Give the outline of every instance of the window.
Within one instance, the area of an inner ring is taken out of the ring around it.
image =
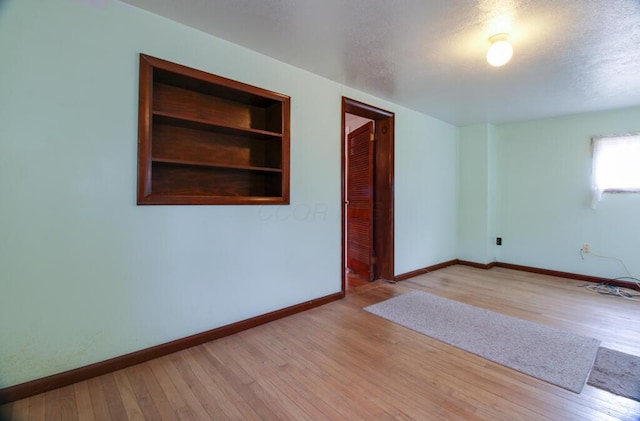
[[[622,135],[593,137],[592,142],[593,155],[592,170],[592,208],[600,200],[604,192],[620,193],[633,192],[640,193],[640,133]]]

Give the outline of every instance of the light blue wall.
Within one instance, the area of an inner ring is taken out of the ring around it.
[[[612,278],[630,275],[617,259],[624,262],[633,276],[640,276],[640,194],[606,194],[595,210],[590,208],[591,136],[640,131],[640,107],[625,109],[522,122],[496,126],[478,125],[460,128],[459,156],[460,194],[458,253],[460,259],[484,264],[494,260],[501,262],[587,275]],[[590,243],[592,252],[616,258],[606,259],[587,254],[582,258],[579,251],[583,243]],[[503,237],[503,246],[495,246],[495,236]]]
[[[396,116],[396,138],[410,141],[396,142],[395,189],[395,224],[396,228],[395,255],[396,274],[406,273],[418,269],[451,260],[456,258],[457,214],[457,129],[451,126],[447,126],[432,118],[420,119],[418,113],[405,113]]]
[[[591,136],[640,131],[640,107],[624,109],[503,125],[496,128],[497,138],[498,184],[499,205],[497,215],[498,231],[504,240],[499,257],[499,261],[542,268],[603,277],[627,276],[620,262],[587,255],[582,261],[579,250],[584,242],[590,243],[593,252],[622,259],[637,278],[640,274],[640,194],[606,194],[595,210],[590,208]]]
[[[0,18],[0,369],[0,388],[131,352],[340,291],[340,212],[341,100],[342,94],[396,113],[396,274],[456,258],[457,128],[362,93],[179,24],[117,2],[107,0],[5,1]],[[291,206],[136,206],[138,53],[142,52],[292,96],[291,133]]]
[[[460,133],[458,158],[459,166],[459,200],[458,223],[458,259],[466,261],[485,264],[495,261],[494,239],[495,207],[495,158],[493,126],[488,124],[478,124],[461,128]]]

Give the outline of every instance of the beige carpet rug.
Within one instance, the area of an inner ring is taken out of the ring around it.
[[[423,292],[415,291],[364,308],[369,312],[421,333],[526,374],[577,393],[582,390],[595,358],[600,342],[596,339],[497,313]]]
[[[597,356],[588,381],[588,384],[599,388],[640,402],[640,357],[601,347],[598,351]]]

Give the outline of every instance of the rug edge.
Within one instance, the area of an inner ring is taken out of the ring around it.
[[[416,290],[389,298],[363,308],[365,311],[403,327],[431,338],[443,343],[507,368],[544,382],[561,388],[577,394],[581,393],[588,381],[602,341],[599,339],[540,323],[497,312],[442,296],[419,290]],[[393,300],[400,299],[410,295],[416,295],[429,297],[449,301],[468,308],[480,310],[502,317],[533,325],[537,325],[561,333],[569,333],[576,337],[586,341],[585,347],[589,349],[591,353],[590,363],[584,363],[590,368],[581,376],[581,380],[574,382],[575,386],[571,385],[562,385],[552,381],[538,377],[520,369],[509,366],[501,362],[446,341],[446,340],[438,338],[394,320],[381,315],[371,309]]]

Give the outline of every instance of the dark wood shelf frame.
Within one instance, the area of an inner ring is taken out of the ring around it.
[[[241,127],[223,124],[212,120],[201,119],[172,113],[157,111],[153,111],[154,121],[156,116],[159,121],[163,121],[167,124],[173,124],[179,126],[189,127],[204,130],[216,131],[240,134],[250,134],[256,136],[262,136],[265,138],[271,137],[278,138],[282,138],[282,133],[273,132],[262,130]]]
[[[289,204],[289,176],[290,98],[284,95],[142,54],[140,59],[138,197],[139,205]]]

